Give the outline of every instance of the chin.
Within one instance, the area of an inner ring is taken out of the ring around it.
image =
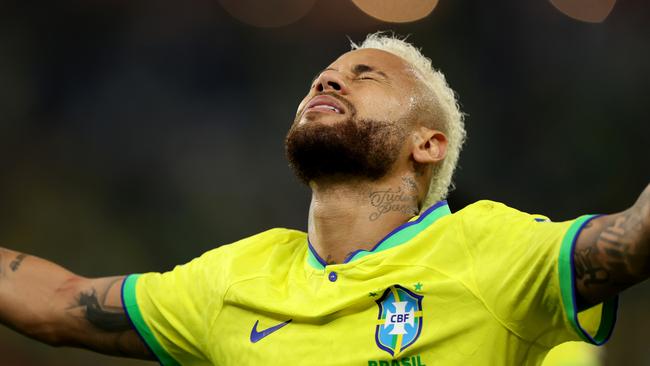
[[[386,175],[396,160],[404,140],[404,132],[398,125],[384,121],[358,120],[347,118],[324,118],[315,114],[308,116],[303,116],[299,123],[291,128],[285,141],[286,153],[291,167],[301,181],[309,185],[311,181],[346,180],[365,180],[374,181]]]

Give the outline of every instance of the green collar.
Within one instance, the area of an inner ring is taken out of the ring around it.
[[[440,218],[447,215],[452,214],[446,201],[441,201],[426,210],[420,215],[401,225],[396,228],[381,240],[369,251],[363,250],[358,250],[353,252],[345,259],[343,263],[347,263],[359,259],[368,255],[389,249],[405,243],[413,238]],[[310,266],[317,269],[324,269],[327,264],[315,251],[308,238],[308,256],[307,260]]]

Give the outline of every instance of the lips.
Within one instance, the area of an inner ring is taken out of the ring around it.
[[[312,111],[317,111],[329,113],[344,114],[346,111],[342,104],[335,98],[327,95],[319,95],[310,100],[305,109],[305,112]]]

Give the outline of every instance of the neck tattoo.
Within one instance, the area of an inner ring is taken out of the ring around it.
[[[409,215],[417,215],[418,211],[417,205],[418,195],[417,183],[410,177],[401,178],[404,183],[405,189],[401,186],[396,189],[391,188],[383,190],[372,191],[369,195],[370,203],[376,210],[369,215],[369,221],[374,221],[378,219],[383,215],[390,212],[400,212]]]

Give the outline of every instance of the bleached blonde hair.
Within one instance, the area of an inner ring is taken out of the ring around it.
[[[425,104],[424,109],[431,112],[434,125],[447,135],[448,143],[446,156],[442,162],[435,167],[426,197],[420,206],[420,210],[422,211],[446,197],[450,189],[453,189],[452,177],[466,136],[464,125],[464,115],[461,111],[454,92],[449,86],[444,75],[433,67],[431,59],[424,56],[420,50],[402,38],[383,32],[378,32],[373,34],[369,34],[363,42],[359,45],[351,41],[352,50],[369,48],[382,50],[393,54],[403,59],[414,68],[426,88]]]

